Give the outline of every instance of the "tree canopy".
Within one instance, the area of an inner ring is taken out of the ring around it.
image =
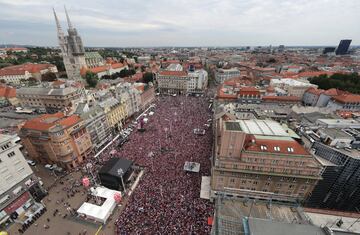
[[[360,77],[357,73],[354,73],[350,74],[334,74],[330,76],[324,75],[322,75],[315,77],[310,78],[309,81],[313,84],[318,85],[319,88],[327,90],[328,89],[335,88],[353,93],[360,94]]]
[[[41,75],[41,81],[45,81],[50,82],[57,80],[56,74],[55,74],[51,72],[47,72],[47,73]]]
[[[145,83],[153,82],[154,78],[153,73],[149,72],[146,72],[143,76],[142,82],[143,81]]]
[[[87,71],[85,75],[85,79],[89,86],[90,87],[94,88],[94,86],[95,88],[98,82],[98,78],[96,74],[92,72],[88,71]]]

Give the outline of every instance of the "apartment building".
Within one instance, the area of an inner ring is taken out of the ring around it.
[[[0,69],[0,80],[4,80],[6,83],[13,84],[17,85],[24,81],[28,80],[31,76],[39,80],[41,79],[41,75],[46,73],[48,72],[57,73],[58,71],[56,66],[51,64],[38,64],[26,63],[26,64],[10,66]]]
[[[292,96],[296,96],[302,98],[305,92],[311,87],[317,88],[317,85],[311,84],[311,83],[299,80],[291,79],[271,79],[270,84],[271,87],[278,88],[282,89],[287,92],[287,95]]]
[[[170,71],[164,70],[166,71],[160,71],[160,72],[156,74],[156,80],[158,84],[158,88],[161,93],[172,94],[185,94],[187,91],[189,78],[186,71]]]
[[[0,210],[0,223],[2,226],[11,223],[33,207],[39,206],[39,204],[35,202],[35,200],[39,201],[44,197],[45,193],[41,186],[40,187],[38,178],[36,177],[26,161],[21,151],[22,146],[19,142],[20,140],[18,136],[4,135],[0,133]]]
[[[19,134],[26,150],[31,158],[43,164],[56,164],[61,167],[68,169],[72,169],[75,168],[89,156],[92,151],[92,144],[90,135],[87,131],[85,121],[75,114],[70,116],[60,113],[42,115],[36,118],[26,121],[24,125],[21,128]]]
[[[312,191],[314,187],[321,178],[321,166],[300,144],[290,137],[289,133],[278,123],[274,121],[264,120],[227,120],[220,117],[216,122],[216,129],[215,146],[211,182],[212,196],[215,196],[219,191],[238,196],[294,202],[305,200]]]
[[[126,104],[124,100],[120,99],[116,99],[112,97],[111,97],[99,103],[100,107],[104,110],[108,124],[112,129],[113,131],[121,129],[127,117],[127,113]]]
[[[118,99],[122,99],[125,103],[126,110],[127,114],[127,117],[131,117],[133,115],[141,109],[141,98],[140,94],[141,92],[137,89],[136,89],[134,85],[126,82],[127,83],[120,83],[116,86],[115,93],[115,97]]]
[[[221,69],[223,68],[219,69],[215,72],[215,78],[216,82],[221,83],[222,83],[230,79],[235,78],[240,76],[240,70],[238,70],[237,68],[225,69]]]
[[[338,110],[343,110],[360,111],[360,95],[350,94],[343,94],[341,95],[335,96],[330,99],[327,105],[328,108],[335,111]]]
[[[112,139],[111,129],[107,121],[105,113],[103,109],[98,105],[91,107],[86,103],[80,103],[76,109],[75,114],[79,115],[81,119],[85,121],[86,129],[90,136],[93,147],[95,151],[98,150]]]
[[[16,97],[18,98],[19,102],[22,107],[37,108],[45,108],[49,112],[54,112],[62,110],[73,105],[73,102],[79,100],[83,93],[83,88],[77,88],[69,86],[62,82],[53,82],[55,83],[44,84],[40,86],[28,87],[22,87],[16,90]]]
[[[150,104],[154,102],[155,98],[155,91],[153,85],[146,84],[142,83],[138,83],[134,84],[137,90],[138,89],[140,92],[140,102],[141,100],[140,106],[140,110],[143,110],[147,108]]]

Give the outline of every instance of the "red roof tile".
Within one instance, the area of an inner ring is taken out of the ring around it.
[[[360,95],[348,94],[345,94],[343,95],[334,96],[333,99],[333,100],[338,102],[341,103],[360,103]]]
[[[77,115],[72,115],[68,117],[65,117],[64,113],[58,112],[60,113],[50,114],[45,114],[33,119],[26,121],[22,128],[42,131],[46,131],[50,128],[58,124],[66,128],[71,126],[75,124],[80,121],[80,117]]]
[[[165,71],[160,71],[159,75],[164,76],[174,76],[183,77],[187,76],[187,72],[183,71],[173,71],[163,70]]]
[[[48,69],[51,67],[55,67],[55,65],[49,64],[38,64],[26,63],[26,64],[11,66],[10,66],[0,69],[0,76],[13,75],[21,75],[25,74],[26,71],[30,73],[38,73],[42,70]]]
[[[251,139],[247,144],[245,148],[248,151],[260,152],[277,153],[295,155],[309,155],[309,153],[305,150],[303,146],[293,140],[282,140],[260,139],[256,139],[255,137],[251,138],[256,141],[254,142],[253,143]],[[261,146],[266,146],[262,148]],[[275,148],[278,147],[280,148]]]

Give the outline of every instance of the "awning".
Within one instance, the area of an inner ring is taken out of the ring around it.
[[[5,196],[0,199],[0,204],[4,203],[5,202],[9,199],[10,199],[10,196],[8,195]]]
[[[17,188],[13,190],[13,192],[15,195],[19,193],[22,189],[22,186],[18,186]]]

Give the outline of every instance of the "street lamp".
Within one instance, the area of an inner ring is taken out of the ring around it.
[[[125,193],[126,193],[126,190],[125,185],[123,179],[123,175],[124,173],[122,169],[120,167],[117,171],[118,175],[120,176],[123,188]]]

